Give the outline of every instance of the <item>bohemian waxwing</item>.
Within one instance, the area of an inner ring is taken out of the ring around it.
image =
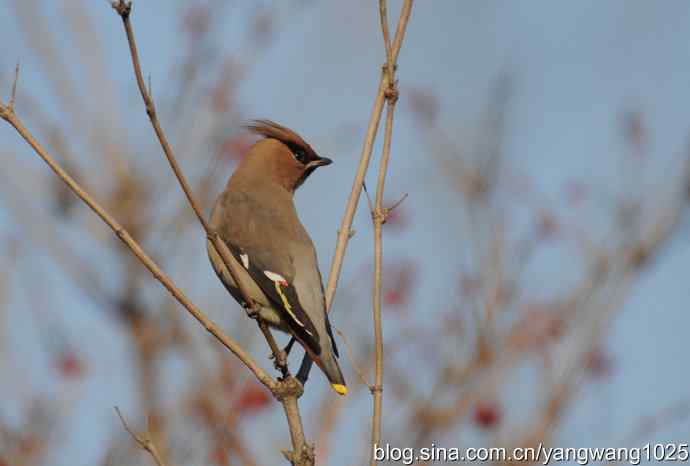
[[[261,306],[258,317],[270,326],[291,334],[303,347],[325,374],[334,390],[344,396],[347,392],[346,385],[337,361],[338,352],[326,311],[322,280],[313,243],[299,219],[293,201],[294,192],[316,168],[330,164],[330,159],[321,157],[294,131],[267,120],[256,120],[247,129],[264,137],[252,146],[229,180],[224,191],[216,201],[212,211],[210,225],[218,234],[239,266],[237,270],[242,274],[239,279],[247,283],[251,299]],[[210,241],[207,246],[210,260],[218,276],[232,295],[240,304],[245,305],[243,297]]]

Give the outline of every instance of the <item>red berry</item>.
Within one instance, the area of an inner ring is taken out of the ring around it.
[[[73,379],[81,378],[85,372],[85,363],[72,352],[68,352],[60,355],[57,362],[57,368],[59,372],[64,378]]]
[[[236,409],[243,414],[255,414],[261,411],[270,405],[271,400],[271,396],[267,390],[262,386],[256,383],[252,383],[245,387],[236,400]]]
[[[483,429],[493,429],[500,423],[502,416],[501,406],[496,402],[491,402],[483,401],[476,404],[473,415],[474,424]]]

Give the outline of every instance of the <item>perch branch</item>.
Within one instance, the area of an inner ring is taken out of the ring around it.
[[[112,2],[112,6],[122,19],[128,42],[137,84],[146,108],[147,113],[165,155],[188,200],[207,236],[237,285],[253,315],[258,315],[258,304],[251,300],[247,285],[240,277],[238,264],[220,238],[217,232],[213,231],[208,224],[175,157],[172,149],[159,122],[153,100],[143,78],[136,42],[130,19],[132,1],[118,0]],[[285,455],[294,465],[305,466],[314,464],[313,448],[307,446],[297,402],[297,398],[303,393],[301,384],[289,374],[284,356],[279,350],[268,328],[263,325],[259,325],[273,353],[276,365],[282,372],[283,378],[270,387],[276,399],[283,404],[291,434],[293,452]]]
[[[155,105],[149,90],[146,85],[141,68],[136,41],[130,19],[132,5],[131,1],[118,0],[112,2],[112,6],[121,18],[128,42],[130,54],[137,85],[146,108],[146,112],[165,155],[190,205],[203,228],[209,240],[222,260],[241,292],[250,307],[255,307],[253,301],[249,299],[248,289],[246,283],[238,278],[240,275],[238,270],[239,266],[231,256],[227,248],[222,246],[222,241],[217,233],[210,228],[201,209],[195,199],[190,186],[180,167],[159,121]]]
[[[145,252],[141,247],[121,225],[69,175],[45,150],[17,117],[13,109],[8,106],[0,104],[0,118],[8,122],[53,171],[80,199],[110,227],[118,238],[122,241],[153,275],[171,294],[177,301],[187,309],[198,322],[222,344],[237,356],[268,389],[275,390],[276,383],[244,350],[239,344],[226,335],[191,302],[187,297]]]

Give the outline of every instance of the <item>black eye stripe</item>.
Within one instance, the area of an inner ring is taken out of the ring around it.
[[[296,160],[305,165],[314,160],[317,160],[318,158],[314,152],[308,148],[298,144],[292,143],[286,143]]]
[[[305,151],[300,149],[296,149],[298,150],[293,151],[293,153],[296,159],[300,162],[304,164],[307,162],[307,155]]]
[[[297,160],[301,163],[306,165],[312,158],[306,149],[298,145],[294,144],[289,144],[288,146],[296,160]]]

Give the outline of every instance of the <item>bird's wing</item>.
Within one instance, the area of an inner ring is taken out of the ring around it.
[[[290,327],[317,355],[321,352],[318,333],[314,325],[301,304],[294,284],[289,279],[290,274],[282,270],[281,263],[276,257],[261,252],[242,248],[228,244],[230,249],[238,260],[246,269],[251,277],[278,310],[283,311],[283,316]]]
[[[338,351],[326,310],[325,298],[322,277],[318,266],[318,262],[315,249],[310,240],[306,240],[292,245],[292,256],[294,257],[296,268],[300,273],[296,276],[293,284],[304,307],[309,310],[311,318],[317,329],[321,330],[323,338],[327,336],[330,340],[331,345],[336,356],[339,356]]]
[[[269,299],[277,310],[282,311],[285,320],[295,335],[317,355],[321,353],[319,335],[312,321],[300,302],[297,289],[293,281],[295,276],[294,258],[291,253],[290,240],[284,237],[282,241],[277,241],[277,236],[285,233],[281,228],[280,221],[270,212],[256,210],[254,205],[253,212],[243,212],[246,208],[252,209],[252,202],[242,202],[236,199],[227,213],[225,225],[232,225],[228,228],[221,228],[218,232],[230,251],[236,259],[247,271],[250,276]],[[258,238],[270,239],[272,236],[276,241],[258,241]],[[251,218],[250,222],[242,222],[237,220]],[[230,221],[230,214],[235,218]]]

